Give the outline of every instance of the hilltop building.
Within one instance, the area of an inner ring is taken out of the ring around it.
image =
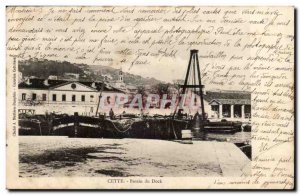
[[[115,81],[111,81],[110,83],[112,86],[121,90],[124,91],[126,90],[126,84],[124,82],[123,73],[122,69],[119,69],[118,74],[118,79]]]
[[[65,72],[64,77],[66,80],[78,81],[79,80],[79,76],[81,76],[77,73],[66,73]]]
[[[55,75],[49,75],[48,79],[51,80],[57,80],[59,78]]]

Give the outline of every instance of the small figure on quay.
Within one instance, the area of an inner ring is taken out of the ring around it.
[[[111,120],[114,119],[114,113],[112,109],[112,107],[109,112],[109,116]]]
[[[197,111],[194,116],[193,118],[194,124],[194,128],[200,129],[200,115],[198,111]]]

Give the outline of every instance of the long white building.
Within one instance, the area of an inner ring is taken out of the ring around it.
[[[94,115],[98,104],[100,93],[102,90],[102,97],[106,97],[108,102],[114,103],[115,99],[117,95],[123,94],[123,92],[115,88],[104,85],[100,82],[90,82],[72,81],[60,80],[38,79],[28,79],[25,81],[20,83],[18,92],[19,104],[19,113],[26,113],[45,114],[46,112],[73,114],[75,111],[82,115]]]

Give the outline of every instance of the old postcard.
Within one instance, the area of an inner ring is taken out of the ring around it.
[[[294,189],[294,7],[174,7],[170,6],[150,7],[106,7],[78,6],[74,7],[8,6],[6,10],[7,124],[7,189],[14,189],[284,189]]]

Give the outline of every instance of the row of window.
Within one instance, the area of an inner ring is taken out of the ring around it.
[[[52,94],[52,101],[57,101],[57,94]],[[47,100],[47,96],[46,94],[42,94],[42,101],[46,101]],[[66,101],[66,94],[62,94],[61,99],[62,101]],[[37,94],[33,93],[32,96],[32,100],[36,100],[37,98]],[[76,100],[76,95],[72,95],[71,99],[74,103]],[[26,93],[22,93],[22,100],[26,100]],[[85,95],[81,95],[81,101],[84,102],[85,102],[86,98],[85,99]],[[90,102],[93,102],[94,100],[94,96],[92,95],[90,95]]]

